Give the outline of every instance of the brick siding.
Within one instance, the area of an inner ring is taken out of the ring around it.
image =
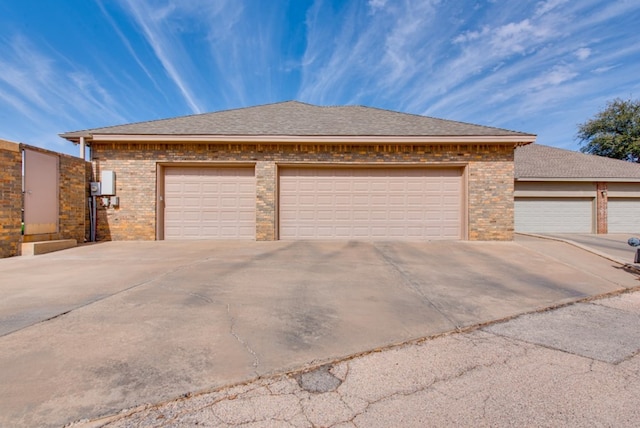
[[[22,156],[19,144],[0,140],[0,258],[8,257],[18,255],[21,242],[22,206],[23,206],[22,185]]]
[[[80,243],[84,242],[88,232],[87,206],[88,184],[87,180],[90,175],[90,164],[82,159],[23,144],[0,141],[0,257],[7,257],[19,255],[22,242],[28,242],[63,239],[75,239]],[[23,200],[22,185],[22,149],[26,149],[56,156],[59,160],[59,199],[58,232],[52,233],[23,236],[21,232]]]
[[[272,240],[276,238],[277,164],[373,164],[442,166],[451,165],[466,167],[467,181],[468,239],[473,240],[513,240],[513,196],[514,188],[513,145],[391,145],[257,144],[131,143],[93,142],[92,147],[94,170],[97,178],[101,170],[113,170],[116,174],[116,190],[120,200],[119,207],[99,208],[97,240],[152,240],[156,238],[156,185],[159,165],[200,163],[225,164],[239,163],[255,165],[257,186],[256,205],[256,240]]]
[[[608,197],[607,192],[608,186],[606,182],[596,182],[596,207],[597,212],[596,219],[596,234],[608,234]]]

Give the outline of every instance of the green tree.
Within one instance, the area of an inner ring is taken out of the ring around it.
[[[580,150],[586,153],[635,162],[640,162],[640,100],[623,100],[618,98],[609,102],[604,110],[598,113],[594,117],[578,126],[577,136],[584,145]]]

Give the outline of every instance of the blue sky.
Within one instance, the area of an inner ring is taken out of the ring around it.
[[[505,128],[538,134],[538,143],[577,150],[576,127],[602,109],[609,99],[640,97],[640,3],[636,0],[484,0],[119,0],[0,0],[0,137],[76,155],[77,148],[56,135],[62,132],[292,100],[322,105],[363,105]]]

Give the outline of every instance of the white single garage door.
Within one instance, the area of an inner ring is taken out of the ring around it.
[[[392,168],[281,168],[279,176],[279,222],[280,239],[462,239],[462,169]]]
[[[165,239],[255,239],[255,218],[256,190],[254,169],[250,167],[218,167],[214,168],[198,167],[166,167],[165,172]]]
[[[640,198],[608,198],[608,233],[638,233],[640,230]]]
[[[515,198],[515,232],[548,233],[593,233],[593,198]]]

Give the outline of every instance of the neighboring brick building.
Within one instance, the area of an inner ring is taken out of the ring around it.
[[[582,153],[536,144],[517,148],[515,156],[515,223],[517,232],[546,233],[638,233],[640,229],[640,164]]]
[[[126,240],[183,239],[423,239],[511,240],[513,235],[514,148],[535,141],[535,135],[482,126],[358,106],[322,107],[296,102],[285,102],[262,106],[67,133],[62,136],[70,141],[90,146],[95,179],[99,179],[102,171],[114,171],[119,206],[107,205],[98,214],[98,239]]]

